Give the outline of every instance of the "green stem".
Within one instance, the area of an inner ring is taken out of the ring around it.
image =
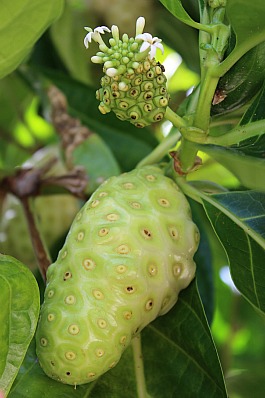
[[[180,130],[184,127],[188,126],[187,125],[187,122],[181,117],[177,114],[168,106],[166,110],[165,117],[168,120],[177,128]]]
[[[163,159],[168,153],[171,148],[173,148],[181,137],[181,133],[177,132],[173,134],[169,134],[152,152],[140,161],[136,167],[138,168],[143,166],[157,163]]]
[[[181,144],[181,146],[179,152],[179,157],[181,165],[181,170],[185,173],[189,172],[193,167],[194,165],[195,159],[197,155],[198,149],[196,145],[192,142],[183,138]]]
[[[138,398],[148,398],[149,396],[147,392],[146,387],[144,371],[144,366],[142,353],[141,342],[141,338],[140,333],[139,335],[133,338],[132,340],[132,344],[134,360],[135,370],[137,389]]]
[[[209,136],[206,139],[205,144],[211,144],[223,146],[230,146],[235,144],[246,139],[259,135],[263,135],[265,132],[265,120],[259,120],[254,122],[253,122],[246,125],[238,126],[230,131],[230,132],[217,137]]]
[[[209,127],[210,117],[210,113],[212,101],[218,82],[219,78],[212,76],[212,67],[207,70],[203,83],[201,85],[200,93],[198,101],[197,108],[194,120],[194,126],[203,130],[207,131]]]

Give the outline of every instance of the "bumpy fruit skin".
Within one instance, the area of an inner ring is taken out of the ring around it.
[[[177,301],[179,292],[188,286],[195,274],[195,265],[193,257],[198,245],[199,233],[191,218],[190,207],[185,197],[172,180],[165,176],[157,166],[147,166],[116,177],[112,177],[99,187],[77,215],[56,261],[48,269],[46,290],[36,337],[37,341],[37,353],[40,364],[47,375],[64,383],[75,385],[92,381],[116,365],[125,349],[130,344],[131,339],[158,316],[167,313]]]
[[[128,121],[137,127],[141,128],[163,119],[169,100],[169,95],[167,91],[166,84],[167,79],[163,71],[163,66],[158,63],[154,60],[147,60],[140,63],[137,69],[131,74],[110,77],[106,75],[101,79],[101,87],[97,92],[97,99],[101,101],[99,108],[102,113],[106,113],[112,110],[121,121]]]

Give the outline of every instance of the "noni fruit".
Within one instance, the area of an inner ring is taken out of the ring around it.
[[[99,110],[104,114],[113,111],[120,120],[128,121],[137,127],[141,128],[162,120],[166,112],[169,100],[169,95],[166,85],[166,78],[163,65],[155,60],[156,49],[163,51],[163,46],[160,39],[156,37],[153,38],[150,33],[143,33],[145,22],[144,17],[139,17],[136,22],[136,32],[135,37],[130,37],[126,34],[120,35],[118,27],[114,25],[110,29],[104,26],[95,28],[94,31],[88,27],[84,28],[89,32],[84,39],[85,46],[88,47],[92,39],[98,43],[100,51],[90,59],[95,63],[102,64],[104,75],[101,80],[101,88],[97,90],[96,97],[100,101]],[[109,40],[110,48],[106,45],[101,36],[106,32],[111,32],[112,36]]]
[[[173,181],[164,175],[158,166],[146,166],[116,177],[112,177],[102,184],[78,213],[55,263],[49,267],[47,275],[47,285],[36,336],[37,344],[37,353],[40,364],[47,375],[64,383],[76,385],[92,381],[116,365],[125,349],[130,344],[131,339],[158,316],[167,313],[177,301],[179,292],[188,286],[195,274],[195,264],[192,258],[198,246],[199,232],[191,217],[190,207],[184,195]]]

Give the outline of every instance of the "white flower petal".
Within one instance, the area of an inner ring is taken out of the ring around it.
[[[101,27],[96,27],[94,30],[94,32],[99,32],[100,34],[104,34],[106,30],[106,32],[111,32],[111,31],[108,27],[104,26],[99,26]]]
[[[144,52],[149,46],[150,48],[150,43],[144,41],[141,46],[140,48],[140,52]]]
[[[90,32],[85,36],[84,40],[84,44],[87,49],[89,47],[89,43],[91,43],[92,39],[92,33],[94,32]]]
[[[155,57],[156,53],[156,46],[155,45],[151,45],[151,49],[149,53],[150,58],[151,60]]]
[[[153,37],[152,39],[153,43],[159,42],[163,42],[162,41],[161,39],[157,37]]]
[[[163,45],[159,42],[160,43],[155,43],[156,48],[160,49],[163,55],[164,53],[164,49]]]
[[[135,39],[138,39],[145,40],[145,34],[140,34],[136,36]]]

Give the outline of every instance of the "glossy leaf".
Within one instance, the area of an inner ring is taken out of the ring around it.
[[[265,250],[265,194],[257,191],[246,191],[244,192],[233,192],[203,197],[204,206],[210,220],[226,251],[230,265],[232,277],[237,288],[256,308],[263,312],[265,311],[265,279],[263,270]]]
[[[28,54],[34,44],[51,23],[59,16],[62,11],[64,0],[44,0],[24,1],[22,6],[20,0],[2,0],[0,6],[0,45],[1,49],[0,62],[0,78],[1,78],[13,71],[24,59]]]
[[[225,75],[221,77],[218,83],[216,92],[221,94],[224,98],[223,100],[211,107],[211,115],[222,115],[237,109],[248,103],[261,89],[265,76],[264,68],[265,60],[265,43],[261,43],[246,53]]]
[[[13,257],[0,254],[0,301],[1,305],[0,320],[1,325],[0,338],[1,353],[0,360],[0,389],[7,395],[18,372],[36,328],[39,312],[39,291],[37,283],[33,275],[29,269]]]
[[[169,313],[157,319],[142,332],[142,347],[144,362],[147,391],[152,398],[169,398],[178,393],[183,398],[187,398],[196,394],[197,398],[212,397],[227,397],[219,361],[197,290],[195,280],[188,288],[181,292],[178,303]],[[87,398],[124,397],[124,385],[126,385],[126,397],[133,398],[137,396],[136,387],[137,381],[135,377],[132,351],[131,347],[126,350],[117,366],[108,372],[96,381],[89,384],[79,386],[75,389],[71,386],[64,385],[48,378],[44,374],[35,360],[34,347],[31,347],[10,394],[10,398],[26,398],[30,388],[32,398],[37,398],[41,395],[47,398],[56,396],[60,397]]]
[[[260,120],[265,119],[265,84],[263,84],[262,90],[251,105],[247,110],[243,116],[239,124],[242,125]],[[234,147],[244,153],[244,154],[260,158],[264,158],[265,150],[265,136],[263,133],[252,138],[240,142],[236,145]]]

